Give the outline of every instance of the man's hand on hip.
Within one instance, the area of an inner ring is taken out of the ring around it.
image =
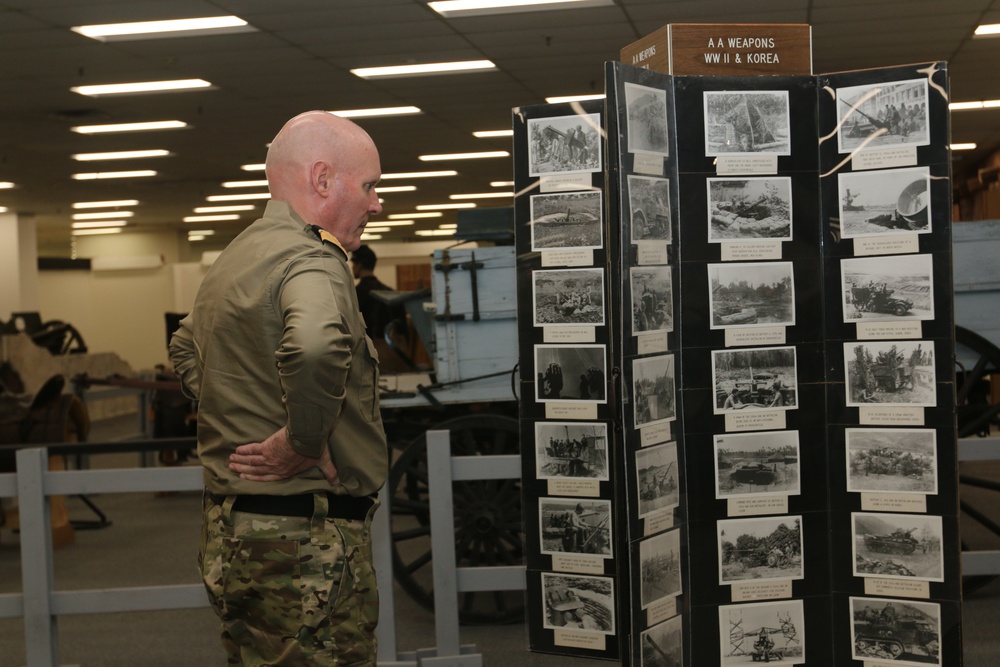
[[[313,467],[318,467],[331,485],[339,482],[339,478],[326,447],[319,459],[304,456],[296,452],[291,446],[287,437],[286,429],[283,427],[262,442],[250,443],[239,446],[230,457],[229,468],[243,479],[254,481],[276,481],[290,478]]]

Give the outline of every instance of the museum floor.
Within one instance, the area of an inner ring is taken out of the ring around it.
[[[183,493],[161,497],[151,494],[100,495],[92,499],[114,524],[101,530],[76,530],[76,544],[55,551],[55,586],[58,590],[149,585],[187,584],[196,582],[195,563],[200,517],[198,493]],[[199,667],[225,664],[214,615],[208,608],[140,613],[62,616],[58,621],[60,664],[84,667]],[[590,663],[581,659],[528,652],[526,627],[522,624],[461,627],[461,643],[475,645],[487,667],[570,667]],[[1000,578],[968,597],[963,608],[965,665],[969,667],[992,667],[1000,663]],[[395,583],[398,651],[408,651],[434,646],[434,618],[432,612],[420,607]],[[17,535],[0,528],[0,593],[19,591],[20,557]],[[21,619],[0,619],[0,665],[15,667],[25,664]],[[84,519],[93,517],[89,509],[76,498],[69,498],[70,517]],[[1000,503],[992,503],[994,518],[1000,517]],[[988,473],[1000,480],[1000,466]],[[101,460],[94,460],[93,467],[102,467]]]

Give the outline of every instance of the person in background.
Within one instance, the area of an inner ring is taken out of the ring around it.
[[[387,304],[372,295],[372,291],[393,291],[390,287],[381,282],[374,273],[377,260],[376,254],[368,245],[361,245],[351,253],[351,259],[354,278],[358,281],[356,286],[359,308],[365,320],[368,335],[375,341],[384,339],[386,326],[394,319],[405,319],[405,315],[400,308],[393,309]]]
[[[269,146],[265,168],[271,197],[262,217],[250,225],[225,249],[204,278],[193,308],[170,340],[170,358],[188,396],[198,400],[198,454],[204,469],[203,527],[199,563],[212,606],[222,621],[222,639],[230,665],[369,666],[375,665],[378,598],[371,549],[371,520],[379,504],[375,496],[387,477],[388,451],[378,403],[379,360],[364,329],[347,255],[358,248],[368,217],[382,211],[375,187],[381,176],[379,154],[371,138],[356,124],[323,111],[311,111],[288,120]]]

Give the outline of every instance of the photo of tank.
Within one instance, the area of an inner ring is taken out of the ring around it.
[[[932,429],[897,429],[849,428],[845,430],[847,466],[847,490],[853,492],[911,493],[931,495],[937,493],[937,474],[936,431]]]
[[[854,575],[862,577],[900,578],[936,581],[943,581],[942,520],[940,516],[904,514],[868,513],[852,513],[852,521],[854,552]]]
[[[716,467],[716,497],[721,499],[761,495],[796,495],[800,493],[799,454],[799,440],[797,431],[767,431],[748,433],[718,434],[713,437]]]
[[[900,664],[941,665],[940,634],[940,606],[935,603],[858,597],[851,597],[850,601],[854,659],[868,661],[892,661]]]

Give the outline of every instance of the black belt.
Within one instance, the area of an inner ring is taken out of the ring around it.
[[[231,510],[244,512],[276,516],[313,517],[315,493],[283,496],[242,494],[236,496]],[[364,521],[374,503],[375,496],[354,497],[326,492],[329,508],[328,516],[342,519]],[[210,493],[209,496],[214,503],[221,505],[226,497]]]

